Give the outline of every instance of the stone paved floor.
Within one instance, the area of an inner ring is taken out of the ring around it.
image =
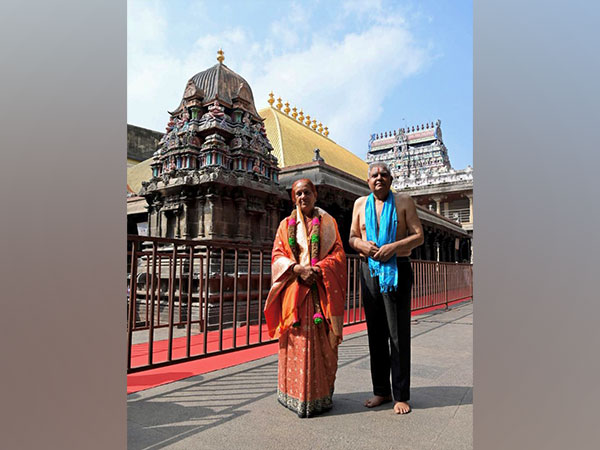
[[[472,302],[454,305],[447,311],[439,310],[412,318],[412,354],[411,401],[414,411],[405,417],[392,414],[390,403],[368,411],[362,403],[371,393],[367,338],[365,331],[347,336],[340,348],[339,364],[334,397],[334,408],[326,414],[311,419],[299,419],[295,414],[278,404],[276,399],[277,355],[128,395],[128,449],[323,449],[412,449],[445,450],[472,449],[472,316]]]

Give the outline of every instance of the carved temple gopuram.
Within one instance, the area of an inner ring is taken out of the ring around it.
[[[471,165],[458,171],[451,166],[447,149],[442,138],[441,121],[437,120],[435,124],[433,122],[372,135],[369,144],[369,150],[367,154],[367,162],[380,161],[386,162],[390,167],[394,176],[393,189],[404,192],[411,196],[417,204],[435,212],[439,215],[461,224],[462,228],[472,236],[473,226],[473,170]]]
[[[261,118],[256,111],[250,86],[243,78],[223,64],[224,56],[220,50],[217,64],[193,76],[188,82],[180,103],[170,115],[165,132],[151,161],[151,177],[143,182],[139,194],[148,202],[148,224],[150,235],[171,238],[193,239],[197,238],[240,242],[271,243],[279,221],[279,204],[286,194],[279,186],[279,168]]]

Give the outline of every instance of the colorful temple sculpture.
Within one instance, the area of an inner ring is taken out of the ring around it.
[[[243,78],[223,64],[223,52],[219,51],[217,64],[195,75],[188,81],[180,104],[170,115],[166,128],[150,163],[151,176],[143,172],[139,194],[148,202],[148,221],[149,235],[169,238],[202,239],[236,242],[270,243],[278,225],[280,204],[286,193],[279,185],[279,168],[261,118],[256,111],[250,86]]]
[[[382,161],[389,165],[394,177],[393,186],[395,190],[409,194],[417,204],[444,218],[459,224],[471,237],[473,229],[473,169],[469,166],[458,171],[451,166],[447,149],[442,139],[441,120],[433,122],[372,135],[369,141],[369,149],[366,158],[367,162]],[[427,259],[437,259],[428,257],[434,255],[442,260],[451,260],[455,254],[458,261],[472,261],[472,249],[470,243],[462,241],[455,245],[454,238],[444,231],[432,230],[426,227],[425,231],[433,236],[428,242],[436,242],[432,248],[427,248],[428,239],[424,245]]]

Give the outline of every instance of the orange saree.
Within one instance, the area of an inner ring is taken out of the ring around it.
[[[265,305],[265,317],[270,336],[279,337],[278,399],[283,405],[297,413],[299,417],[309,417],[330,409],[332,405],[332,397],[337,366],[337,347],[333,348],[329,340],[329,332],[341,337],[347,278],[346,258],[335,220],[322,209],[315,208],[320,220],[319,238],[320,242],[318,261],[310,261],[310,246],[309,237],[313,226],[306,227],[302,218],[294,236],[299,247],[298,262],[288,242],[288,217],[280,223],[275,240],[272,255],[272,286]],[[317,283],[318,301],[325,320],[317,325],[312,318],[315,311],[310,287],[298,281],[290,269],[297,263],[307,266],[312,264],[321,268],[322,277]],[[297,208],[297,213],[300,218],[302,213]]]

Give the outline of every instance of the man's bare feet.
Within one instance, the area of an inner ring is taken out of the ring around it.
[[[407,402],[403,402],[397,401],[394,405],[394,412],[397,414],[406,414],[410,412],[411,412],[411,408],[409,404]]]
[[[374,395],[374,396],[368,399],[364,402],[364,406],[371,408],[378,406],[384,403],[387,403],[392,401],[392,397],[391,395],[385,396]]]

